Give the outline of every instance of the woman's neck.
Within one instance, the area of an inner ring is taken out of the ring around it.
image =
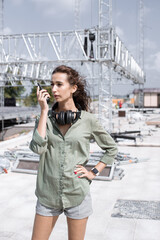
[[[56,110],[57,110],[57,112],[70,110],[74,111],[78,110],[77,109],[73,100],[65,102],[58,102],[58,106]]]

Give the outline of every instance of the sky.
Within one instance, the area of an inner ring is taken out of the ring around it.
[[[75,0],[4,0],[4,33],[9,34],[38,32],[52,32],[62,30],[73,30],[75,27],[74,15],[75,9]],[[146,76],[146,82],[144,87],[149,88],[160,88],[160,43],[159,39],[160,37],[159,25],[160,21],[160,0],[144,0],[144,69]],[[118,35],[138,62],[139,56],[139,24],[138,20],[139,16],[139,0],[112,0],[112,21]],[[98,24],[98,0],[80,0],[80,19],[79,28],[83,29],[99,25]],[[138,85],[134,85],[129,82],[126,86],[122,85],[118,82],[118,89],[115,85],[114,91],[125,93],[131,93],[134,88],[138,88]]]

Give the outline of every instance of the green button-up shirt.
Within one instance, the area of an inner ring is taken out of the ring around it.
[[[55,207],[59,209],[71,207],[79,205],[83,200],[88,192],[91,181],[86,178],[79,178],[74,173],[77,164],[85,166],[87,163],[89,158],[90,140],[94,138],[97,143],[105,152],[104,156],[101,158],[101,162],[108,164],[112,164],[115,156],[117,152],[117,148],[115,143],[111,136],[109,135],[99,123],[96,117],[91,113],[84,111],[81,112],[81,118],[70,127],[64,137],[61,133],[58,126],[51,116],[51,111],[49,111],[47,121],[47,129],[45,138],[42,138],[39,134],[37,130],[39,120],[38,116],[33,134],[32,140],[30,143],[30,149],[34,152],[40,155],[39,165],[35,193],[41,204],[53,208]]]

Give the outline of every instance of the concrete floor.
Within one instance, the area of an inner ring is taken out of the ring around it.
[[[123,146],[119,146],[119,152],[129,153],[134,157],[149,159],[144,162],[135,163],[119,166],[124,169],[125,176],[121,180],[103,181],[94,180],[91,185],[91,192],[94,212],[90,217],[88,221],[85,240],[160,240],[160,221],[158,220],[119,218],[111,217],[117,199],[139,200],[156,201],[160,201],[160,147],[133,147]],[[12,239],[13,240],[27,240],[31,239],[32,230],[35,212],[36,197],[34,195],[36,179],[36,175],[18,173],[14,173],[9,171],[9,174],[0,174],[0,240]],[[51,235],[50,239],[61,240],[67,239],[67,227],[65,215],[61,214]],[[23,137],[6,141],[6,143],[0,143],[0,154],[7,148],[13,148],[19,145],[30,141],[31,137],[31,133]],[[158,144],[160,143],[160,129],[157,129],[153,135],[146,138],[144,142],[149,143],[147,142]],[[95,144],[91,144],[91,149],[95,149],[99,148]]]

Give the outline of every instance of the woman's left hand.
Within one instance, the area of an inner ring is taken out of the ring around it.
[[[86,168],[81,165],[76,165],[76,169],[74,171],[75,174],[77,174],[81,173],[83,175],[78,176],[78,178],[82,178],[85,177],[89,179],[89,180],[93,180],[91,179],[95,178],[94,172],[93,174],[92,171],[88,171]]]

